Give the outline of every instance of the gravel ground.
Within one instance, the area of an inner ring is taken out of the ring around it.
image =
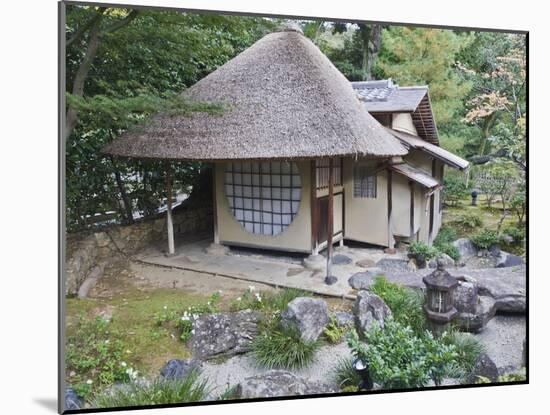
[[[526,336],[526,321],[524,316],[519,316],[497,315],[490,321],[482,332],[477,335],[480,340],[485,346],[487,353],[497,366],[500,373],[505,373],[520,368],[522,364],[522,357],[523,341]]]
[[[214,388],[211,393],[212,396],[217,396],[224,392],[229,385],[233,386],[239,383],[246,378],[264,373],[269,370],[257,367],[254,360],[250,354],[246,354],[233,357],[221,363],[204,362],[202,367],[201,378],[208,379],[209,383]],[[317,381],[332,385],[331,373],[341,358],[351,358],[351,353],[346,343],[343,342],[336,345],[324,346],[319,349],[316,356],[317,358],[316,362],[306,369],[291,371],[296,375],[312,381]]]

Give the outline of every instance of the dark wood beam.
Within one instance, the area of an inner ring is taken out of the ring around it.
[[[328,282],[332,275],[332,267],[333,241],[334,225],[333,221],[334,211],[334,165],[333,160],[334,159],[330,158],[329,163],[329,180],[328,203],[327,225],[328,230],[327,241],[327,270],[326,281]]]
[[[410,242],[412,242],[414,238],[414,199],[415,195],[414,186],[415,186],[413,181],[409,181],[410,193]]]
[[[311,182],[310,189],[311,195],[310,199],[311,203],[311,244],[312,254],[318,254],[318,209],[317,196],[316,175],[317,177],[316,161],[312,159],[310,167]]]

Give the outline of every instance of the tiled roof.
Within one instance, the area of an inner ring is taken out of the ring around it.
[[[402,163],[398,164],[394,164],[389,166],[389,168],[398,173],[416,182],[429,189],[432,189],[439,186],[440,184],[437,180],[428,174],[421,170],[407,163]]]

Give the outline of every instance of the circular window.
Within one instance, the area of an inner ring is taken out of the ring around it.
[[[284,231],[292,222],[299,209],[301,197],[301,179],[296,163],[290,162],[238,162],[234,163],[227,163],[225,167],[225,190],[231,211],[234,216],[248,232],[263,235],[276,235]]]

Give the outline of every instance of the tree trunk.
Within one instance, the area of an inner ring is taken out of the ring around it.
[[[380,47],[381,31],[382,27],[379,25],[368,25],[360,24],[359,27],[362,44],[362,64],[361,68],[363,81],[367,81],[372,79],[372,70]]]

